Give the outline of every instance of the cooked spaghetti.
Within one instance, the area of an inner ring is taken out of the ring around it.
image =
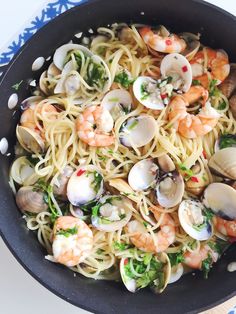
[[[31,96],[23,102],[21,118],[16,130],[17,137],[16,158],[10,171],[10,184],[16,196],[17,205],[23,213],[28,229],[35,231],[39,241],[48,252],[47,259],[71,267],[73,271],[94,279],[121,279],[130,292],[148,286],[161,293],[169,283],[176,282],[188,269],[201,269],[207,278],[210,269],[228,246],[232,237],[236,238],[236,192],[233,185],[236,175],[233,171],[236,141],[236,128],[234,98],[236,87],[235,65],[230,65],[226,52],[202,46],[199,35],[187,33],[172,34],[163,26],[154,29],[141,25],[116,24],[109,28],[99,27],[96,36],[80,38],[80,44],[66,44],[56,50],[52,62],[41,76],[37,87]]]

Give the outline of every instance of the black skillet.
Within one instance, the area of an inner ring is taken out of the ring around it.
[[[225,255],[215,266],[211,272],[208,280],[203,279],[202,274],[198,273],[194,276],[190,273],[176,283],[169,286],[163,294],[157,296],[146,289],[135,294],[129,293],[121,283],[90,280],[81,276],[74,277],[70,270],[60,265],[51,263],[44,259],[45,252],[38,242],[33,234],[26,229],[24,221],[16,207],[14,197],[8,183],[8,174],[11,157],[1,156],[0,178],[0,198],[1,202],[0,213],[0,232],[5,242],[13,254],[21,264],[30,274],[47,288],[65,300],[79,307],[98,313],[116,314],[123,313],[162,313],[195,313],[224,301],[236,294],[236,273],[228,273],[227,268],[228,263],[236,259],[235,246],[230,248]],[[92,0],[72,9],[57,18],[42,29],[27,42],[8,67],[1,80],[0,87],[0,102],[1,106],[0,123],[0,138],[5,137],[10,141],[9,150],[13,155],[13,148],[16,140],[15,129],[19,114],[13,116],[7,105],[8,98],[13,92],[12,85],[22,80],[24,81],[18,93],[19,97],[19,102],[28,96],[30,92],[27,88],[27,80],[31,78],[39,78],[40,72],[32,74],[31,69],[32,62],[39,56],[49,57],[57,47],[69,41],[75,33],[115,22],[132,22],[152,24],[163,24],[175,32],[188,31],[202,34],[202,42],[214,48],[224,48],[229,54],[231,62],[236,62],[236,46],[234,42],[236,37],[236,18],[224,11],[202,1],[191,0]]]

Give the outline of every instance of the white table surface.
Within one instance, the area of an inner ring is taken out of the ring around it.
[[[77,308],[59,298],[47,290],[29,275],[15,259],[6,247],[1,238],[0,239],[0,314],[50,314],[84,314],[89,312]],[[50,1],[40,0],[0,0],[0,49],[8,43],[14,36],[30,19],[30,18],[35,16],[40,7]],[[236,15],[236,0],[209,0],[207,1],[218,5]]]

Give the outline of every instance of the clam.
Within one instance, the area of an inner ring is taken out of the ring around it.
[[[192,33],[186,32],[179,34],[180,37],[185,40],[185,41],[187,45],[186,49],[181,53],[190,61],[198,51],[200,47],[200,36],[198,33],[197,35]]]
[[[155,110],[162,110],[165,106],[163,97],[165,97],[161,95],[161,90],[159,89],[157,85],[157,81],[149,77],[145,76],[139,76],[135,81],[133,85],[133,92],[136,99],[143,105],[147,108],[149,108]],[[166,94],[163,90],[163,95]]]
[[[199,163],[197,162],[191,169],[193,175],[185,184],[186,190],[192,194],[198,196],[202,193],[205,187],[210,183],[209,176],[206,170],[204,168],[203,172],[202,170]]]
[[[189,235],[194,239],[201,241],[203,241],[208,239],[212,236],[213,230],[211,222],[207,219],[205,212],[205,208],[203,204],[201,202],[193,200],[183,200],[179,206],[178,214],[180,223],[185,232]]]
[[[155,120],[152,116],[143,114],[135,117],[131,117],[126,120],[121,127],[120,132],[120,140],[121,144],[127,147],[131,147],[133,146],[138,148],[144,146],[150,142],[155,136],[157,129],[157,124]]]
[[[185,188],[184,181],[181,175],[176,171],[165,174],[161,177],[156,187],[156,195],[158,203],[163,207],[168,208],[174,207],[180,203],[183,197]]]
[[[158,159],[158,163],[162,171],[167,172],[165,173],[172,172],[176,169],[176,168],[174,163],[172,159],[166,154],[163,155],[157,158]]]
[[[184,272],[184,268],[182,264],[180,262],[178,265],[171,267],[171,272],[170,277],[168,283],[169,284],[173,283],[179,280],[182,276]]]
[[[47,210],[48,206],[45,202],[44,199],[44,193],[40,191],[34,191],[34,187],[32,186],[24,186],[26,187],[22,187],[17,191],[16,196],[16,201],[17,205],[22,212],[39,213]]]
[[[230,73],[226,79],[219,85],[219,88],[226,97],[229,98],[232,96],[236,89],[236,64],[230,64]]]
[[[50,94],[49,86],[47,81],[45,80],[50,79],[51,79],[61,74],[61,71],[56,67],[54,63],[51,63],[48,68],[48,70],[43,72],[40,77],[39,82],[39,86],[41,91],[46,95]]]
[[[47,76],[48,78],[52,78],[56,76],[60,75],[61,71],[57,68],[53,62],[49,65],[49,66],[47,70]]]
[[[77,206],[85,204],[100,197],[103,191],[103,178],[99,170],[96,166],[90,165],[85,165],[79,167],[72,175],[69,180],[67,186],[67,196],[69,200],[72,205]]]
[[[131,188],[135,191],[142,191],[147,189],[153,186],[155,183],[157,179],[159,173],[159,169],[157,165],[154,163],[152,159],[145,159],[136,163],[131,169],[128,176],[128,182]]]
[[[125,90],[121,89],[114,89],[106,94],[101,103],[101,106],[105,109],[109,111],[114,120],[116,120],[121,116],[125,114],[130,112],[132,103],[132,98],[129,92]]]
[[[47,78],[47,71],[44,71],[41,75],[39,81],[39,86],[41,91],[46,95],[50,94],[49,93],[48,85],[45,81]]]
[[[203,197],[203,202],[206,207],[211,209],[216,215],[226,220],[235,220],[236,218],[236,190],[232,187],[226,184],[222,183],[212,183],[205,189]]]
[[[80,85],[80,81],[78,77],[74,74],[70,75],[70,72],[75,70],[78,68],[77,67],[72,60],[68,62],[67,62],[64,67],[61,74],[61,77],[57,83],[54,89],[54,93],[56,94],[61,93],[67,93],[68,95],[72,95],[79,89]]]
[[[74,171],[72,167],[67,165],[64,169],[63,171],[58,177],[54,183],[53,188],[54,195],[55,194],[62,197],[64,199],[68,198],[67,197],[67,186],[69,179]]]
[[[25,99],[21,102],[21,109],[24,110],[28,109],[29,107],[33,108],[36,105],[41,101],[43,100],[43,97],[39,96],[33,96],[29,97]]]
[[[99,230],[107,232],[111,232],[119,230],[125,226],[131,218],[132,214],[132,209],[131,211],[132,206],[131,202],[126,198],[122,196],[114,195],[106,195],[100,199],[98,204],[92,208],[92,216],[91,220],[94,227],[95,227]]]
[[[64,67],[67,56],[71,51],[81,51],[84,55],[88,56],[92,56],[92,52],[89,49],[82,45],[74,44],[70,43],[61,46],[57,49],[56,50],[53,57],[53,62],[56,67],[60,70],[62,71]]]
[[[187,92],[191,86],[192,82],[192,69],[190,64],[188,60],[183,55],[176,53],[173,53],[166,55],[163,59],[160,66],[160,70],[163,77],[171,77],[171,84],[173,85],[174,89],[184,91],[182,92]]]
[[[26,156],[21,156],[14,161],[11,167],[11,171],[10,172],[11,176],[15,182],[16,182],[20,185],[24,185],[25,181],[28,181],[30,178],[31,180],[31,184],[34,184],[37,180],[38,178],[36,174],[35,174],[34,168]]]
[[[42,153],[45,149],[45,144],[43,140],[39,134],[28,128],[24,127],[18,125],[16,128],[16,135],[18,140],[20,144],[26,151],[31,152],[38,153]]]
[[[229,179],[236,180],[236,158],[235,160],[236,152],[236,147],[227,147],[216,152],[210,159],[208,163],[209,168],[215,173],[220,176],[225,177]]]
[[[168,259],[165,254],[159,254],[153,255],[149,253],[142,254],[144,253],[138,251],[137,254],[140,255],[137,260],[135,257],[130,257],[122,258],[120,262],[120,272],[122,280],[127,289],[131,292],[135,292],[140,289],[144,288],[148,286],[154,289],[158,293],[162,292],[165,288],[169,280],[170,274],[170,264]],[[136,268],[137,264],[138,266],[142,265],[142,272],[140,272],[139,267]]]
[[[234,118],[235,120],[236,118],[236,94],[232,95],[229,101],[229,105]]]

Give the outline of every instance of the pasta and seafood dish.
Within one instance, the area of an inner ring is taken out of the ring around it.
[[[131,293],[149,286],[155,293],[160,293],[170,284],[179,280],[188,272],[200,270],[205,278],[225,251],[236,238],[236,64],[230,63],[227,53],[219,47],[215,48],[202,45],[200,35],[187,32],[176,34],[172,33],[163,26],[154,27],[138,24],[130,25],[117,23],[107,27],[100,27],[96,31],[90,30],[87,37],[81,33],[70,42],[59,47],[52,56],[28,98],[21,102],[21,116],[16,129],[17,143],[15,149],[15,158],[10,171],[10,185],[15,195],[17,206],[23,214],[28,229],[33,231],[46,251],[45,258],[50,262],[59,263],[88,278],[121,281]]]

